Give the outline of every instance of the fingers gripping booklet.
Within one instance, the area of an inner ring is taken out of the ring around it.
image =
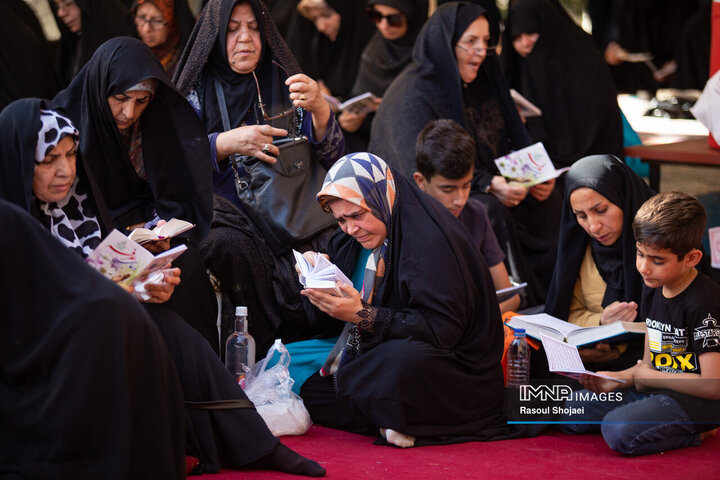
[[[342,292],[337,287],[336,283],[339,281],[352,286],[352,282],[336,265],[331,262],[323,255],[313,252],[313,266],[299,251],[293,250],[293,251],[300,273],[299,281],[304,287],[323,291],[335,296],[342,296]]]
[[[146,278],[150,275],[163,269],[187,249],[186,245],[180,245],[155,256],[143,247],[117,230],[115,228],[95,249],[86,259],[87,263],[111,280],[121,286],[129,286]]]

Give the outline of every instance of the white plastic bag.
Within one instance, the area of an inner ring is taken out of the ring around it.
[[[265,358],[254,366],[245,376],[245,392],[248,397],[255,405],[258,412],[264,420],[271,432],[276,436],[304,434],[312,424],[309,414],[300,396],[291,391],[294,380],[290,377],[288,368],[290,361],[290,354],[280,339],[276,339]],[[279,361],[270,368],[266,368],[276,354],[279,354]]]

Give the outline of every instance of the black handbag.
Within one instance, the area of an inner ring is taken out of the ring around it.
[[[246,213],[263,236],[270,250],[276,255],[284,253],[295,247],[307,242],[320,232],[336,224],[334,217],[322,211],[316,200],[316,195],[321,189],[327,171],[314,156],[314,151],[307,137],[300,135],[298,130],[301,123],[296,120],[291,136],[272,142],[279,147],[280,153],[275,164],[269,164],[254,157],[233,154],[228,158],[234,171],[236,191]],[[229,120],[223,92],[219,82],[215,80],[215,89],[225,131],[230,130]]]

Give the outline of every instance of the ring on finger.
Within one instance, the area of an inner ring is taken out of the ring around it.
[[[307,100],[307,96],[306,98],[305,94],[301,94],[299,98],[302,102],[303,101]]]
[[[267,143],[265,143],[261,149],[262,153],[267,154],[269,153],[270,149],[270,145]]]

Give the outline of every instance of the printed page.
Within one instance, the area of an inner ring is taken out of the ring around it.
[[[129,286],[148,264],[152,262],[154,258],[152,254],[114,228],[110,233],[86,259],[87,263],[117,284],[124,286]]]
[[[539,142],[494,160],[501,174],[509,180],[519,183],[526,187],[529,187],[546,181],[555,178],[561,174],[564,170],[556,170],[542,143]]]
[[[539,313],[541,314],[523,315],[518,316],[519,319],[525,322],[552,328],[562,333],[565,338],[571,332],[583,328],[545,313]]]
[[[554,339],[541,334],[541,338],[548,362],[549,371],[564,374],[573,378],[578,378],[583,375],[588,375],[611,380],[621,383],[627,383],[623,380],[586,370],[578,351],[577,347]]]

